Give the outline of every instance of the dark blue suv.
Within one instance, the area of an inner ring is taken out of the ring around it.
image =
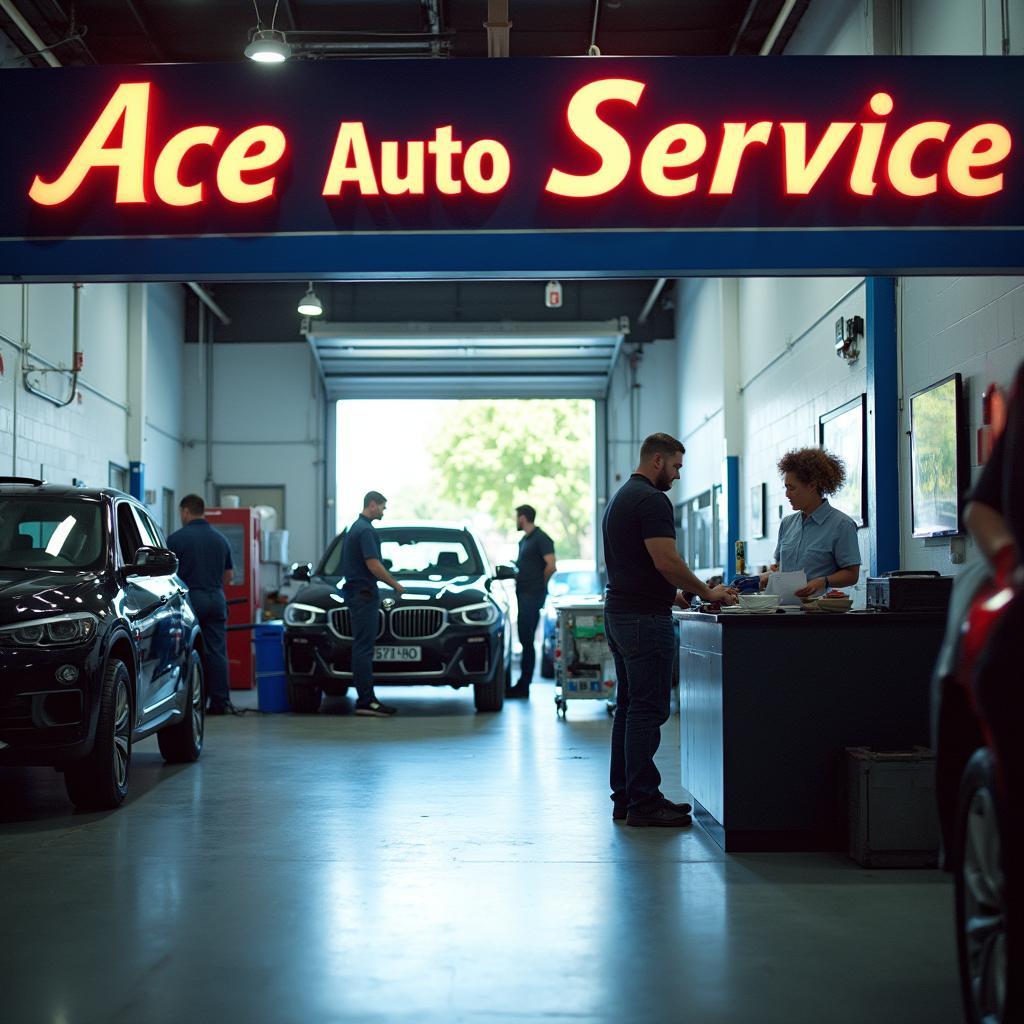
[[[133,743],[156,732],[163,757],[172,762],[194,762],[201,754],[204,728],[204,685],[202,637],[183,582],[177,575],[177,559],[143,504],[116,490],[71,488],[23,478],[0,477],[0,764],[49,765],[64,772],[69,797],[79,807],[114,808],[128,794]]]

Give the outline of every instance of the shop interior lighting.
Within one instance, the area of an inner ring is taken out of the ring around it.
[[[309,282],[308,290],[299,302],[297,308],[298,313],[303,316],[312,317],[321,316],[323,313],[323,305],[313,289],[312,282]]]
[[[281,63],[287,60],[291,53],[291,48],[286,39],[284,32],[273,29],[262,29],[258,28],[253,31],[251,42],[244,49],[244,55],[255,62],[262,63]]]

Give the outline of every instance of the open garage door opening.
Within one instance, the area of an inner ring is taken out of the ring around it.
[[[357,399],[337,402],[337,456],[336,527],[339,532],[357,516],[367,491],[378,490],[388,497],[387,519],[397,521],[446,521],[470,524],[494,563],[514,561],[517,542],[515,508],[525,503],[537,508],[537,521],[554,540],[559,559],[595,561],[595,401],[587,399],[473,399],[458,400],[430,399],[411,400]]]

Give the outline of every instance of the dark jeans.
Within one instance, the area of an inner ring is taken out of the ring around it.
[[[363,588],[350,592],[346,588],[345,595],[346,601],[350,609],[353,638],[351,655],[353,680],[360,702],[367,703],[375,698],[372,666],[374,649],[379,627],[379,607],[380,601],[378,591],[375,586],[372,590]]]
[[[535,638],[542,608],[546,598],[545,594],[517,594],[518,610],[518,635],[522,648],[522,656],[520,682],[527,687],[531,683],[536,662]]]
[[[227,652],[226,647],[227,606],[223,591],[193,590],[188,595],[201,627],[205,648],[206,689],[210,704],[222,706],[230,702]]]
[[[674,660],[677,655],[671,614],[626,614],[605,612],[606,634],[615,663],[617,680],[617,700],[612,732],[610,780],[613,802],[637,808],[660,796],[661,776],[653,760],[660,743],[660,727],[669,719]]]

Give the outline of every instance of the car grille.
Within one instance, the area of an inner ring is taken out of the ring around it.
[[[343,639],[352,639],[354,635],[352,630],[351,611],[347,608],[333,609],[330,615],[330,627],[334,633]],[[378,611],[378,628],[376,636],[379,638],[384,633],[384,616],[382,611]]]
[[[395,609],[391,612],[389,623],[391,633],[395,638],[406,639],[429,639],[442,632],[446,624],[447,613],[441,609],[433,608],[408,607]]]

